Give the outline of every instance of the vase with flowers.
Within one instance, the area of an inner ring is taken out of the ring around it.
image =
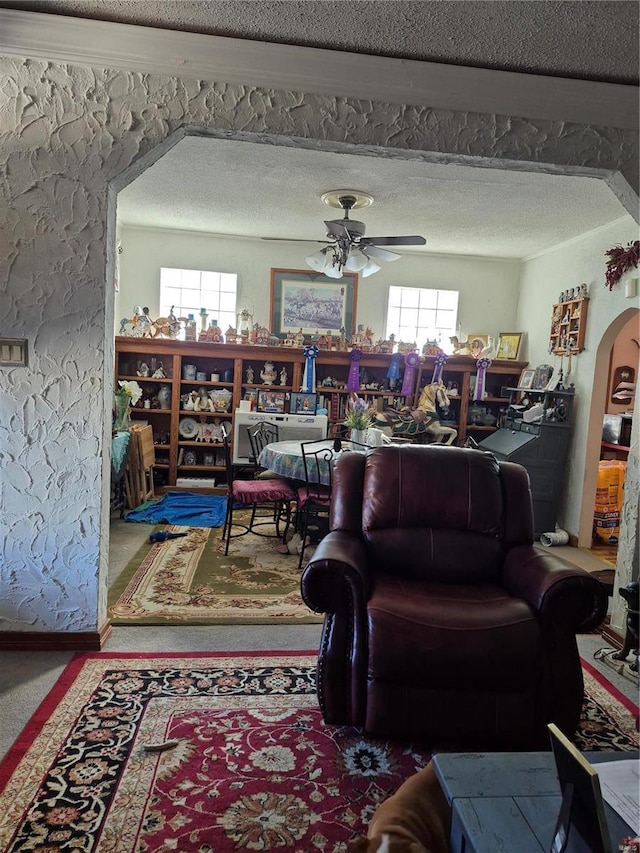
[[[129,410],[131,405],[135,405],[139,401],[142,396],[142,389],[138,383],[134,380],[118,381],[119,388],[115,391],[115,409],[114,430],[124,430],[128,429],[130,422]]]
[[[353,443],[354,441],[354,450],[359,445],[365,445],[365,439],[366,431],[371,425],[375,415],[374,409],[367,404],[365,400],[352,393],[347,401],[344,421],[344,425],[350,429],[350,436]]]

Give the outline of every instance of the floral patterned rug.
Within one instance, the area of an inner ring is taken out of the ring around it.
[[[297,555],[279,553],[276,549],[281,542],[275,537],[258,536],[251,533],[231,540],[229,555],[225,558],[222,528],[189,527],[169,525],[162,528],[171,532],[187,532],[187,536],[160,543],[143,545],[109,590],[108,613],[113,625],[174,624],[188,625],[203,624],[297,624],[322,622],[323,616],[308,610],[301,597]]]
[[[107,853],[173,850],[182,853],[226,853],[243,850],[345,853],[349,841],[362,834],[377,804],[395,790],[405,778],[427,764],[430,754],[410,745],[370,739],[351,728],[326,727],[321,720],[314,689],[315,655],[303,652],[262,653],[195,653],[188,655],[159,654],[79,654],[73,659],[0,768],[0,852],[80,850]],[[586,701],[578,742],[579,748],[629,750],[637,747],[631,704],[585,663]],[[148,750],[149,745],[173,743],[166,751]]]

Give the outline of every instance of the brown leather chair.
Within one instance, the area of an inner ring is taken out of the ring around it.
[[[331,532],[321,541],[301,580],[302,598],[313,611],[326,613],[318,661],[317,692],[324,720],[330,724],[360,726],[369,734],[418,741],[431,747],[443,745],[506,749],[548,749],[547,723],[554,722],[570,737],[576,732],[583,699],[583,681],[575,634],[596,627],[606,615],[607,595],[599,581],[555,555],[533,547],[533,511],[527,471],[516,463],[498,463],[493,455],[479,450],[433,445],[403,445],[376,448],[365,454],[344,454],[335,468],[330,524]]]

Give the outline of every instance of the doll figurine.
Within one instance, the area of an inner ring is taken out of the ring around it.
[[[194,411],[213,411],[213,402],[208,395],[205,388],[201,387],[198,391],[194,404]]]

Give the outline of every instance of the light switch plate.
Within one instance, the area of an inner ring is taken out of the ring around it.
[[[0,366],[9,366],[14,367],[27,365],[27,339],[22,339],[0,338]]]

